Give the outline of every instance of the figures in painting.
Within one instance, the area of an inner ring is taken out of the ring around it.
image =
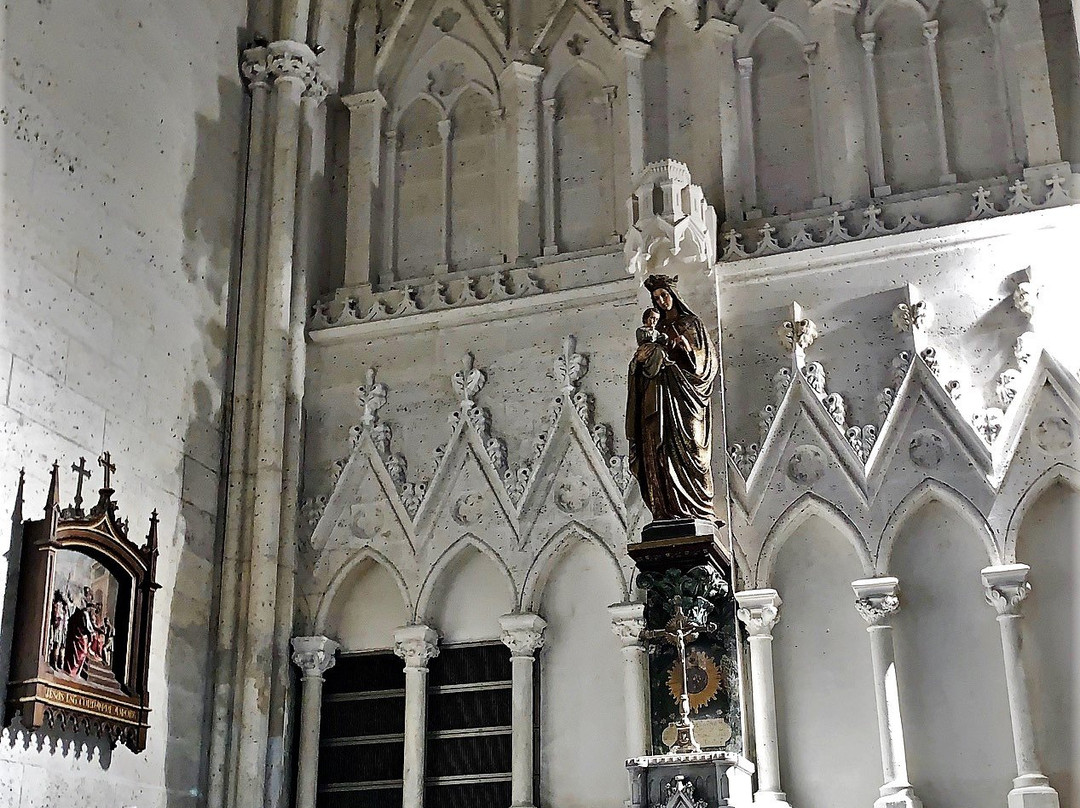
[[[81,604],[73,610],[68,620],[66,635],[64,664],[61,670],[72,676],[82,675],[91,649],[91,643],[96,634],[96,626],[92,620],[93,596],[89,587],[84,587]]]
[[[70,605],[62,590],[55,590],[50,612],[49,631],[48,659],[50,666],[56,669],[63,669],[64,665],[67,626],[70,613]]]
[[[644,313],[643,327],[637,330],[638,345],[629,369],[626,421],[630,467],[639,484],[642,498],[656,520],[693,519],[715,521],[711,464],[712,428],[711,398],[719,366],[717,353],[704,325],[679,296],[676,287],[678,276],[650,275],[645,282],[657,314]]]

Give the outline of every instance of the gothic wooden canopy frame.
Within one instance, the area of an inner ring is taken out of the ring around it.
[[[111,745],[122,743],[138,753],[145,748],[149,714],[148,667],[158,548],[156,510],[151,516],[149,534],[141,547],[129,540],[126,520],[119,519],[109,477],[114,468],[106,452],[99,460],[105,477],[97,503],[84,513],[82,506],[82,483],[90,475],[82,460],[71,468],[78,474],[74,506],[60,508],[59,467],[54,462],[44,518],[24,521],[23,537],[5,725],[19,713],[24,727],[76,730],[106,738]]]

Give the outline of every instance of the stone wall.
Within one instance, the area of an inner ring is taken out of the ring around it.
[[[132,536],[142,540],[153,508],[161,513],[159,577],[150,672],[151,721],[147,750],[139,755],[80,736],[32,735],[8,728],[0,745],[0,803],[6,806],[191,806],[200,804],[206,775],[206,710],[216,578],[216,521],[222,426],[222,392],[227,380],[227,310],[238,192],[237,169],[242,127],[242,90],[236,68],[236,40],[247,13],[245,2],[136,4],[106,1],[79,3],[16,3],[5,9],[3,132],[3,243],[0,339],[0,497],[6,514],[16,511],[18,470],[26,469],[21,515],[38,519],[46,497],[49,465],[59,460],[64,504],[75,494],[70,465],[83,455],[96,472],[90,484],[96,490],[102,478],[94,460],[107,449],[118,467],[114,479],[121,515],[130,520]],[[11,570],[10,529],[2,535],[5,568]]]

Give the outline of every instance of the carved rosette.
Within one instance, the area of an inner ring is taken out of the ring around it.
[[[412,669],[426,672],[428,662],[439,654],[438,642],[439,638],[438,633],[432,628],[422,625],[410,625],[398,629],[395,633],[395,654],[404,660],[406,669]]]
[[[623,603],[608,607],[608,612],[611,617],[612,629],[624,648],[635,647],[642,647],[644,643],[643,633],[646,629],[646,623],[644,613],[646,605],[637,603]]]
[[[321,679],[324,673],[335,665],[335,654],[339,647],[338,643],[324,636],[303,636],[292,638],[292,662],[300,668],[304,678],[316,678]]]
[[[982,578],[986,591],[987,604],[993,606],[999,618],[1010,617],[1018,617],[1021,604],[1031,591],[1031,584],[1027,579],[1031,568],[1024,564],[1011,564],[988,567],[982,570]]]
[[[502,629],[501,640],[509,649],[513,658],[523,657],[532,658],[535,654],[544,645],[544,634],[547,624],[539,615],[528,613],[511,613],[498,618]]]
[[[779,618],[779,611],[782,601],[778,593],[771,589],[737,592],[735,596],[738,604],[737,615],[738,619],[746,625],[747,631],[751,638],[762,637],[772,639],[772,630]]]

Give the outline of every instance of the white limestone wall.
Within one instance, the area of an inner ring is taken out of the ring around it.
[[[234,229],[242,102],[234,42],[247,10],[244,2],[187,2],[152,5],[97,0],[79,3],[17,3],[6,7],[2,111],[3,252],[0,277],[0,499],[5,514],[13,514],[19,468],[27,470],[22,516],[40,516],[52,460],[60,461],[64,503],[75,493],[70,465],[84,455],[101,481],[94,459],[107,448],[118,467],[114,480],[122,516],[130,520],[132,538],[142,542],[152,508],[161,514],[157,596],[149,684],[152,708],[147,750],[139,755],[80,737],[32,736],[5,728],[0,746],[0,804],[7,806],[192,806],[200,804],[206,767],[204,723],[215,578],[215,526],[226,348],[226,312]],[[9,570],[11,530],[3,528],[0,543]],[[6,650],[0,663],[0,682],[7,676]]]

